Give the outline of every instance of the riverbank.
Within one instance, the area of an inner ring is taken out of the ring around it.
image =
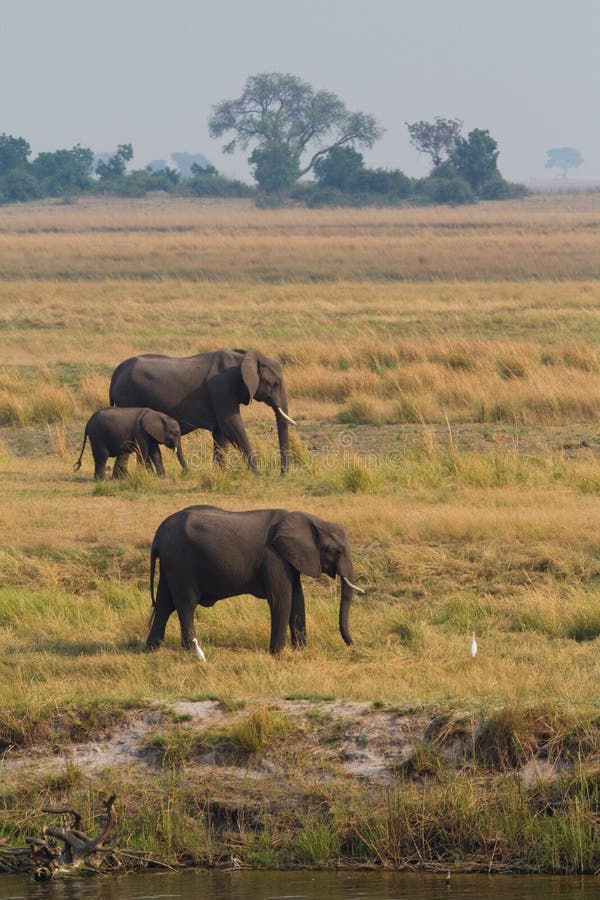
[[[52,817],[39,812],[58,792],[69,795],[69,805],[91,819],[101,797],[116,792],[117,830],[112,846],[143,852],[145,859],[176,867],[324,868],[355,867],[485,872],[592,873],[600,867],[599,829],[600,721],[593,716],[562,714],[554,709],[504,707],[484,717],[465,710],[412,709],[382,704],[298,699],[259,704],[188,701],[120,712],[110,723],[87,725],[87,740],[74,740],[68,716],[58,715],[43,744],[6,751],[3,758],[2,823],[9,844],[39,832]]]

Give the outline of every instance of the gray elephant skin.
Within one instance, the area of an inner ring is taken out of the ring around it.
[[[121,408],[110,407],[97,410],[86,423],[83,443],[79,458],[73,467],[77,471],[81,466],[81,461],[88,437],[90,441],[95,466],[94,477],[97,481],[104,479],[108,457],[117,457],[113,469],[113,478],[120,478],[126,474],[128,457],[133,451],[149,470],[153,465],[158,475],[164,476],[165,472],[159,445],[162,444],[175,451],[182,468],[186,467],[181,445],[181,434],[178,422],[172,418],[153,409],[136,407]]]
[[[270,652],[277,655],[284,647],[288,627],[294,648],[306,645],[305,603],[301,580],[302,574],[317,578],[323,573],[341,580],[339,627],[343,639],[349,646],[352,642],[348,628],[349,609],[354,590],[363,592],[353,584],[353,565],[345,527],[302,512],[279,509],[264,509],[234,512],[207,505],[195,505],[168,516],[157,529],[152,545],[150,563],[150,584],[152,604],[151,626],[146,643],[146,650],[156,650],[163,641],[168,618],[176,610],[179,619],[182,645],[189,650],[195,638],[194,617],[196,606],[211,607],[220,599],[245,594],[268,600],[271,619]],[[155,597],[154,586],[157,559],[160,566],[158,586]]]
[[[235,350],[221,349],[184,358],[177,358],[156,354],[145,354],[125,360],[114,370],[110,385],[110,404],[117,407],[130,406],[147,406],[165,413],[177,420],[184,435],[198,428],[210,430],[213,438],[213,459],[222,466],[226,449],[230,442],[241,452],[250,468],[256,472],[257,466],[240,414],[240,404],[248,405],[252,399],[265,403],[274,410],[278,433],[282,475],[288,467],[289,451],[288,423],[296,424],[288,415],[288,404],[281,363],[255,350]]]

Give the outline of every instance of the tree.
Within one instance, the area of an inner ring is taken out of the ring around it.
[[[254,167],[255,177],[264,179],[261,188],[270,180],[265,173],[271,164],[277,169],[278,174],[273,176],[273,183],[281,185],[291,184],[313,169],[317,161],[334,148],[349,145],[371,147],[383,132],[371,115],[349,111],[343,102],[334,93],[327,91],[315,91],[310,84],[293,75],[278,73],[263,73],[248,78],[242,95],[235,100],[222,102],[213,107],[213,113],[209,120],[210,136],[219,137],[231,132],[234,136],[223,148],[225,153],[231,153],[238,147],[245,149],[256,143],[256,148],[249,160]]]
[[[294,151],[283,141],[270,141],[264,145],[256,148],[249,158],[249,162],[253,168],[254,177],[261,191],[267,193],[286,194],[299,178],[299,163]]]
[[[581,154],[577,149],[570,147],[559,147],[553,148],[546,151],[548,158],[545,164],[545,168],[551,168],[556,167],[562,170],[562,177],[566,179],[568,169],[577,168],[582,164],[584,160]]]
[[[185,152],[172,152],[171,158],[174,162],[182,178],[189,178],[193,173],[193,166],[197,165],[204,169],[210,166],[210,162],[203,154],[199,153],[193,154]]]
[[[133,157],[133,149],[131,144],[122,144],[118,146],[116,153],[106,161],[100,159],[97,163],[95,171],[101,181],[108,181],[120,178],[125,174],[126,169],[126,165]]]
[[[150,172],[155,172],[160,171],[168,167],[168,162],[164,159],[156,159],[150,161],[145,168]]]
[[[316,179],[320,187],[331,188],[347,193],[372,194],[386,195],[395,199],[408,196],[411,188],[410,180],[400,170],[369,169],[365,167],[362,154],[350,147],[336,147],[315,163],[315,171]]]
[[[497,160],[499,152],[497,148],[497,143],[491,136],[487,130],[473,129],[466,139],[459,136],[455,139],[454,146],[449,155],[449,162],[459,175],[464,179],[478,195],[486,182],[497,173]]]
[[[351,147],[343,146],[331,149],[327,154],[316,161],[314,169],[317,180],[320,186],[336,188],[343,191],[359,190],[361,181],[365,171],[363,155]]]
[[[410,142],[419,152],[428,154],[431,158],[434,167],[438,166],[443,162],[444,156],[448,156],[454,146],[455,141],[460,133],[463,123],[461,119],[447,119],[437,115],[431,123],[423,120],[413,123],[406,123],[409,132]]]
[[[13,168],[5,175],[0,177],[0,202],[23,202],[36,199],[41,196],[41,188],[35,176],[30,172],[29,168]]]
[[[16,138],[4,133],[0,135],[0,177],[15,169],[25,169],[28,164],[28,158],[31,151],[30,144],[23,138]]]
[[[190,168],[190,176],[218,176],[218,170],[211,164],[207,162],[204,165],[197,162],[192,162]]]
[[[91,174],[93,163],[93,150],[77,145],[70,150],[66,149],[40,153],[31,164],[31,170],[37,179],[45,196],[58,196],[68,193],[83,191],[91,187]]]

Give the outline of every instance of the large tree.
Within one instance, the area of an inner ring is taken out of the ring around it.
[[[449,156],[450,163],[458,173],[471,187],[478,194],[488,180],[496,176],[497,171],[497,161],[499,153],[497,143],[491,136],[488,130],[474,129],[469,133],[467,138],[457,137],[454,142],[454,146]]]
[[[584,161],[581,152],[572,147],[559,147],[553,148],[546,151],[548,158],[545,164],[546,169],[556,167],[561,169],[563,178],[567,178],[567,170],[579,167]]]
[[[421,153],[425,153],[430,156],[434,167],[438,167],[453,148],[455,142],[461,131],[463,123],[461,119],[451,119],[437,116],[431,121],[420,121],[412,123],[406,122],[411,144]]]
[[[264,175],[271,159],[282,176],[274,179],[279,188],[286,187],[313,169],[316,162],[334,148],[345,146],[371,147],[383,132],[372,115],[349,111],[341,99],[331,92],[323,90],[315,91],[310,84],[293,75],[278,73],[263,73],[248,78],[242,95],[234,100],[224,101],[214,106],[209,122],[210,135],[218,138],[229,132],[234,136],[223,148],[225,153],[231,153],[238,147],[245,149],[255,144],[255,150],[250,158],[259,184],[261,176],[266,187],[270,179]]]

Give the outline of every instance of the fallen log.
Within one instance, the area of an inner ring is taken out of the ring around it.
[[[10,847],[0,841],[0,869],[7,871],[32,871],[35,880],[49,880],[57,874],[67,874],[75,870],[100,872],[108,855],[114,854],[114,848],[106,846],[107,838],[114,832],[117,822],[114,806],[116,795],[112,794],[104,803],[105,821],[98,835],[92,838],[81,831],[82,815],[72,808],[43,808],[43,812],[55,815],[70,816],[72,821],[60,825],[54,824],[42,828],[42,838],[27,836],[25,840],[27,847]],[[108,868],[114,870],[115,864],[113,859]]]

